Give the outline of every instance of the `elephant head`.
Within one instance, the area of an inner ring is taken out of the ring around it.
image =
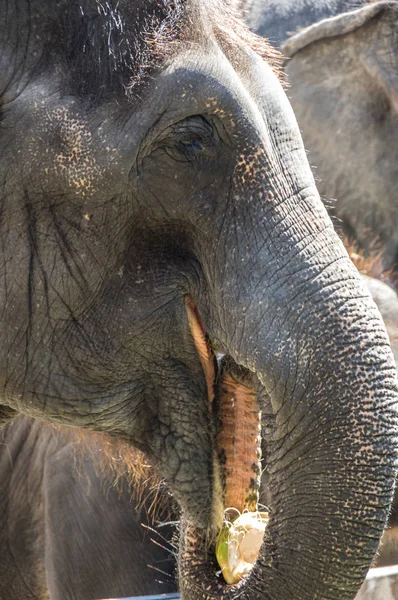
[[[316,167],[316,172],[320,179],[319,187],[321,194],[337,199],[334,211],[341,220],[345,234],[357,242],[360,248],[366,252],[376,248],[381,254],[383,271],[398,266],[398,231],[396,190],[398,172],[395,150],[398,139],[398,86],[397,82],[398,62],[397,34],[398,30],[398,2],[379,1],[371,3],[357,10],[318,22],[291,37],[283,46],[283,52],[289,57],[286,68],[291,87],[291,99],[311,161]]]
[[[224,3],[215,0],[165,1],[32,1],[22,4],[12,0],[0,17],[2,53],[1,188],[1,238],[2,248],[0,373],[2,378],[3,419],[17,412],[66,425],[94,429],[122,438],[143,451],[166,479],[182,510],[179,568],[183,599],[228,598],[296,600],[353,598],[376,550],[390,506],[396,466],[396,374],[388,339],[378,311],[335,232],[317,192],[292,110],[270,63],[269,47],[246,32]],[[209,377],[204,373],[186,311],[187,300],[213,350],[228,356],[257,392],[270,482],[270,521],[259,557],[250,577],[237,586],[224,586],[212,558],[213,533],[220,526],[222,493],[218,485],[219,459],[214,449],[217,424],[208,404]]]

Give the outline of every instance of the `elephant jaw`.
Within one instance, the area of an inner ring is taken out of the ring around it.
[[[206,380],[210,414],[216,424],[216,438],[214,456],[212,530],[219,531],[225,516],[229,519],[248,511],[256,511],[259,495],[261,468],[261,415],[255,391],[244,383],[239,382],[226,372],[217,380],[216,359],[211,347],[202,319],[196,306],[190,297],[186,297],[185,302],[189,326],[197,353],[199,357]],[[202,552],[205,563],[202,568],[210,567],[207,553],[209,541],[208,536],[191,524],[186,523],[184,544],[186,557],[192,553],[191,560],[197,561]],[[215,565],[213,579],[220,569]]]

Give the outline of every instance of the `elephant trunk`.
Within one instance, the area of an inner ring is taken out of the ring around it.
[[[391,504],[395,476],[397,439],[396,374],[386,333],[378,311],[348,258],[342,245],[329,227],[322,233],[321,218],[315,227],[320,229],[315,242],[300,249],[292,245],[285,256],[273,252],[266,239],[251,263],[239,269],[240,258],[223,271],[217,284],[218,295],[222,294],[222,311],[218,302],[209,308],[204,320],[211,338],[239,364],[254,372],[266,392],[259,400],[261,410],[270,415],[263,437],[267,450],[267,467],[270,477],[270,519],[258,560],[248,578],[236,586],[226,586],[211,555],[205,534],[186,521],[182,527],[179,572],[183,597],[191,600],[220,597],[225,599],[308,600],[325,597],[346,600],[353,599],[376,551]]]

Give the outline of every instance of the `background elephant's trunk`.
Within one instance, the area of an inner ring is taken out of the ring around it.
[[[243,269],[238,267],[240,257],[224,271],[218,286],[218,294],[222,293],[222,310],[216,302],[205,318],[211,338],[237,362],[255,373],[266,392],[260,400],[261,409],[269,415],[265,440],[270,481],[271,517],[265,541],[256,566],[240,591],[239,598],[312,600],[316,596],[348,600],[354,597],[376,551],[392,499],[396,461],[393,451],[397,444],[396,375],[387,337],[379,313],[337,238],[330,230],[321,211],[316,221],[302,221],[299,225],[316,231],[315,242],[299,248],[291,245],[284,256],[277,253],[265,235],[263,246]],[[204,590],[229,598],[236,598],[236,589],[222,587],[215,575],[217,567],[208,563],[200,552],[200,534],[186,524],[187,535],[182,544],[180,567],[184,598],[204,598]],[[301,210],[312,203],[312,198],[297,200]]]

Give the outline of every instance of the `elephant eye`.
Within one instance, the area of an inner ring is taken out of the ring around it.
[[[217,151],[217,140],[215,128],[203,116],[192,116],[174,125],[169,131],[167,137],[163,139],[160,145],[174,160],[191,162],[215,158]]]
[[[179,141],[177,145],[177,149],[183,154],[190,155],[194,158],[195,154],[198,154],[206,149],[201,138],[192,136],[187,139]]]

